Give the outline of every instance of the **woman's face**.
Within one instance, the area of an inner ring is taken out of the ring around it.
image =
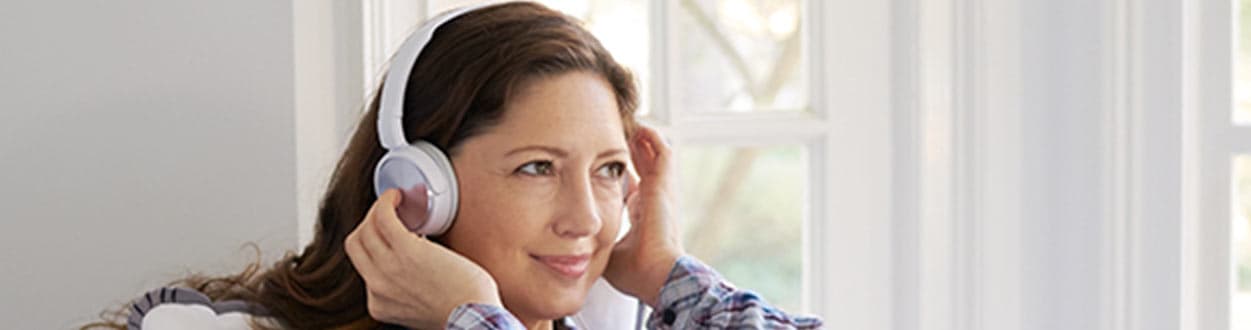
[[[449,247],[481,265],[496,279],[504,306],[524,321],[550,320],[574,313],[581,307],[591,286],[603,272],[620,225],[624,195],[622,185],[629,155],[614,93],[606,81],[591,72],[572,72],[533,80],[521,87],[508,103],[498,124],[462,143],[452,158],[460,189],[460,202],[456,220],[442,239]]]

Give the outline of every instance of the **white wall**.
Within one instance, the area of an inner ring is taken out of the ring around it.
[[[1023,1],[1022,11],[1023,173],[1029,185],[1023,189],[1022,248],[1022,329],[1176,329],[1180,328],[1182,160],[1181,1],[1167,0],[1135,1],[1061,1]]]
[[[61,1],[13,0],[0,2],[0,324],[9,329],[69,328],[89,320],[105,307],[113,307],[188,271],[229,272],[238,270],[251,255],[241,244],[258,241],[270,261],[296,244],[295,79],[293,61],[293,5],[291,1]]]
[[[1103,193],[1107,179],[1103,178],[1104,156],[1110,151],[1104,143],[1104,73],[1101,69],[1103,54],[1109,51],[1111,43],[1101,35],[1103,14],[1100,1],[1024,1],[1022,26],[1023,82],[1023,173],[1031,178],[1023,192],[1022,263],[1025,287],[1023,291],[1023,329],[1100,329],[1102,250],[1104,232]]]

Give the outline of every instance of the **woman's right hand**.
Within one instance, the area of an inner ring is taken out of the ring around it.
[[[630,217],[631,229],[614,247],[603,277],[619,291],[635,297],[654,308],[658,305],[660,292],[677,260],[684,252],[678,238],[677,219],[675,206],[674,171],[671,150],[659,133],[650,127],[639,126],[630,147],[631,157],[640,181],[630,185],[627,201]]]
[[[379,321],[414,328],[443,328],[454,309],[463,304],[472,303],[501,306],[496,283],[484,269],[470,260],[440,245],[407,230],[395,212],[402,199],[400,191],[392,189],[384,192],[374,204],[364,219],[346,239],[345,248],[350,260],[365,282],[367,294],[367,306],[370,316]]]

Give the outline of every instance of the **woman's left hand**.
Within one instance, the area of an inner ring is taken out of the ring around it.
[[[404,226],[395,211],[401,202],[401,192],[393,189],[384,192],[374,204],[364,219],[346,239],[345,248],[350,260],[365,282],[367,294],[367,305],[370,316],[379,321],[414,328],[444,328],[451,313],[460,305],[474,303],[501,306],[496,283],[484,269],[470,260],[442,246],[410,232]]]

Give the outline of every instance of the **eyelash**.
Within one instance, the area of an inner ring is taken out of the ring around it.
[[[550,175],[553,165],[551,161],[545,160],[536,160],[524,164],[517,168],[514,173],[523,175],[534,176],[543,176]],[[528,171],[525,169],[532,167],[532,166],[536,168],[532,171]],[[537,167],[541,166],[546,169],[541,171]]]
[[[524,164],[517,168],[514,172],[516,174],[531,176],[547,176],[552,174],[553,169],[553,165],[552,161],[546,160],[536,160]],[[615,179],[623,177],[626,169],[624,163],[620,162],[612,162],[601,167],[601,170],[606,168],[612,171],[608,178]],[[528,169],[533,168],[532,171]]]
[[[625,173],[625,164],[621,162],[612,162],[601,167],[601,169],[606,168],[610,168],[612,172],[610,178],[614,179],[618,179],[622,177]]]

